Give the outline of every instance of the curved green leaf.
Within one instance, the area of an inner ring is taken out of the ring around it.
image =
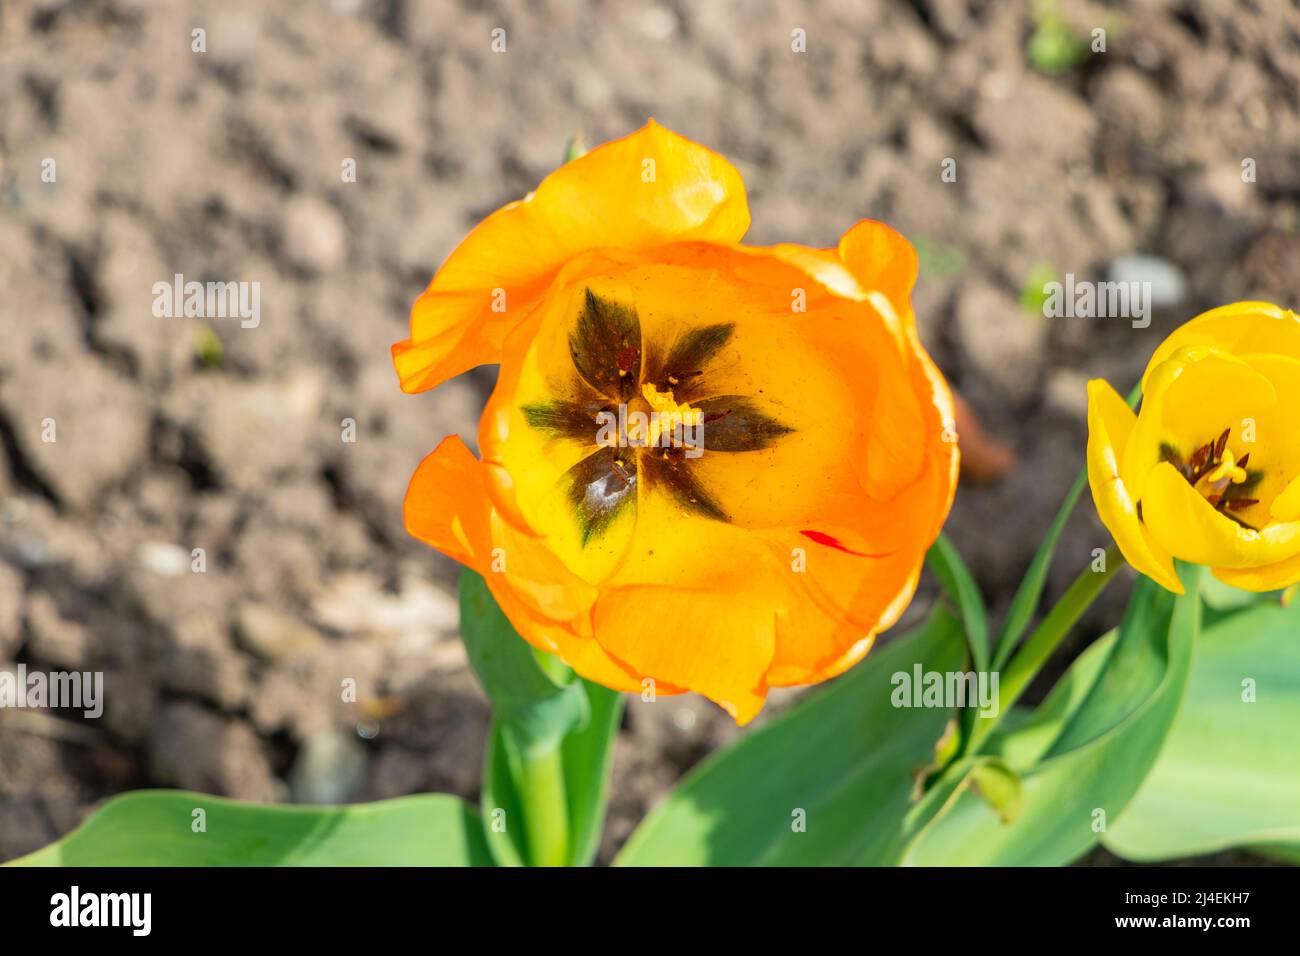
[[[555,740],[585,721],[587,699],[575,682],[558,684],[542,669],[531,645],[521,638],[496,603],[482,576],[465,569],[460,576],[460,629],[471,666],[492,703],[494,715],[498,720],[511,723],[521,738],[544,745]]]
[[[1274,845],[1275,853],[1300,861],[1300,695],[1300,606],[1255,605],[1208,628],[1201,642],[1184,704],[1159,759],[1138,794],[1102,840],[1109,850],[1132,861],[1151,861],[1206,854],[1236,846]]]
[[[10,863],[17,866],[491,866],[479,815],[461,800],[451,795],[429,794],[339,808],[252,804],[198,793],[160,790],[133,792],[111,799],[62,840]]]
[[[1097,672],[1068,684],[1062,699],[1079,701],[1073,710],[1056,703],[1052,713],[1060,732],[1044,750],[1041,724],[1026,725],[1006,735],[1001,747],[1005,753],[1018,750],[1017,734],[1039,734],[1022,752],[1041,751],[1042,760],[1021,773],[1021,809],[1013,823],[1007,823],[961,779],[970,772],[969,761],[954,766],[934,790],[953,795],[906,852],[906,862],[918,865],[1061,865],[1074,860],[1098,842],[1103,828],[1116,818],[1133,797],[1158,756],[1179,707],[1190,670],[1200,614],[1195,568],[1187,571],[1188,593],[1176,600],[1146,578],[1140,580],[1118,636],[1108,650],[1105,666],[1098,670],[1098,655],[1088,656],[1082,667]]]
[[[785,714],[702,763],[645,819],[615,861],[621,865],[801,865],[886,864],[896,862],[904,848],[916,777],[926,769],[952,712],[944,707],[913,708],[894,705],[900,674],[910,679],[915,670],[946,672],[961,668],[966,654],[957,620],[945,609],[937,608],[922,627],[875,650],[859,665]]]
[[[927,563],[938,579],[945,593],[954,601],[960,612],[974,667],[977,672],[986,672],[989,667],[989,642],[987,612],[981,592],[960,554],[948,538],[941,533],[927,554]]]
[[[994,646],[992,667],[998,671],[1008,661],[1018,642],[1028,627],[1040,603],[1058,541],[1087,483],[1086,468],[1076,478],[1035,555],[1014,596]]]
[[[604,821],[610,758],[625,700],[622,694],[583,680],[580,685],[587,696],[589,717],[582,727],[566,736],[560,747],[571,833],[569,865],[585,866],[590,864],[598,850]],[[523,828],[526,824],[521,799],[510,773],[509,741],[495,719],[490,730],[483,771],[481,810],[488,823],[487,838],[494,857],[501,866],[525,866],[528,854]],[[494,826],[494,814],[501,810],[506,827]],[[511,826],[510,821],[520,821],[521,826]]]
[[[1048,574],[1058,541],[1084,490],[1088,485],[1087,467],[1083,467],[1076,477],[1015,594],[994,646],[992,668],[1000,671],[1010,658],[1018,642],[1028,627],[1039,604],[1047,582]],[[1140,381],[1129,393],[1126,404],[1135,409],[1142,394]]]

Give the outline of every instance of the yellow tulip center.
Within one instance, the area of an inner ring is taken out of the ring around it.
[[[1199,447],[1185,460],[1177,450],[1167,445],[1162,448],[1162,459],[1174,465],[1189,483],[1217,510],[1241,524],[1246,524],[1237,513],[1256,505],[1259,499],[1250,495],[1260,482],[1263,472],[1247,470],[1250,454],[1243,454],[1239,460],[1227,446],[1232,429],[1225,429],[1216,439]]]
[[[632,410],[645,412],[648,419],[648,439],[645,444],[650,447],[659,447],[661,435],[666,433],[671,435],[679,427],[695,428],[703,422],[703,414],[701,410],[693,408],[689,403],[677,403],[674,399],[672,390],[661,391],[653,384],[647,383],[642,386],[640,398],[634,399],[630,406]]]

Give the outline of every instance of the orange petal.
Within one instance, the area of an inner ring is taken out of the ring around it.
[[[594,593],[574,599],[572,590],[561,593],[567,579],[550,554],[507,527],[502,535],[503,524],[492,514],[482,466],[458,436],[449,436],[423,460],[409,483],[404,505],[405,524],[410,534],[481,574],[504,613],[521,636],[539,649],[556,654],[579,675],[613,689],[634,692],[641,690],[640,678],[612,659],[591,636],[578,636],[571,625],[541,613],[539,607],[588,616]],[[656,688],[659,694],[681,693],[669,682]],[[503,558],[505,573],[494,569],[494,560]],[[545,591],[552,596],[549,603],[538,596]]]
[[[666,587],[642,586],[612,589],[601,596],[595,611],[596,630],[601,646],[637,672],[699,692],[722,707],[741,725],[749,722],[761,710],[768,689],[764,678],[774,650],[774,615],[771,606],[761,601],[738,601],[734,593]]]
[[[424,391],[476,365],[498,362],[505,335],[527,315],[558,269],[577,256],[595,248],[646,249],[678,241],[738,242],[750,225],[744,184],[738,172],[721,156],[651,121],[637,132],[599,147],[555,170],[525,199],[503,207],[480,223],[452,253],[412,309],[410,338],[393,345],[393,358],[404,392]]]
[[[487,573],[491,558],[490,508],[481,464],[458,435],[445,437],[434,451],[423,459],[408,484],[403,506],[404,523],[409,534],[481,574]]]

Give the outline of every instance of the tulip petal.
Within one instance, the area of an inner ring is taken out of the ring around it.
[[[1290,558],[1270,564],[1241,569],[1215,568],[1213,572],[1218,579],[1229,585],[1249,591],[1260,593],[1284,589],[1300,581],[1300,553]]]
[[[1173,592],[1180,594],[1185,592],[1175,570],[1170,552],[1153,540],[1144,528],[1133,500],[1119,474],[1118,460],[1135,427],[1136,418],[1127,404],[1105,380],[1091,380],[1089,385],[1087,464],[1089,482],[1099,517],[1128,561],[1134,568]]]
[[[1300,521],[1270,525],[1261,530],[1246,528],[1217,511],[1187,481],[1172,464],[1162,463],[1152,471],[1142,503],[1144,523],[1163,546],[1187,561],[1217,568],[1250,568],[1282,561],[1300,553]]]
[[[1271,515],[1277,520],[1287,522],[1300,518],[1300,477],[1296,477],[1290,481],[1283,491],[1274,499],[1270,507]]]
[[[1300,360],[1300,317],[1271,303],[1245,301],[1219,307],[1195,317],[1176,330],[1157,348],[1148,365],[1143,382],[1144,393],[1155,369],[1177,353],[1188,348],[1212,348],[1237,355],[1260,354],[1277,354]]]
[[[803,558],[792,568],[802,569],[790,576],[804,599],[788,599],[777,617],[776,648],[766,681],[773,686],[813,684],[837,676],[861,659],[872,648],[876,635],[894,625],[914,595],[922,564],[920,553],[906,552],[881,556],[857,554],[807,535],[772,543],[777,556],[788,561],[793,549],[799,548]]]
[[[738,242],[750,225],[744,184],[738,172],[721,156],[651,121],[637,132],[599,147],[555,170],[525,199],[505,206],[482,221],[450,255],[412,309],[410,338],[393,345],[393,358],[404,392],[424,391],[474,366],[498,362],[505,337],[528,314],[557,271],[581,253],[602,248],[637,250],[683,241]]]
[[[449,436],[421,462],[409,484],[403,509],[407,532],[481,574],[501,608],[521,636],[540,649],[557,654],[582,677],[619,690],[640,691],[640,680],[608,655],[593,638],[578,636],[570,625],[538,612],[549,603],[553,609],[581,608],[582,597],[555,593],[557,585],[551,585],[553,602],[540,601],[536,592],[527,600],[521,590],[531,580],[563,581],[550,556],[492,515],[483,467],[457,435]],[[495,556],[503,556],[508,574],[492,567]],[[680,689],[668,683],[657,689],[662,694],[681,693]],[[588,609],[593,598],[590,594],[585,598]]]
[[[774,612],[768,601],[738,599],[736,591],[717,591],[654,586],[616,587],[603,594],[595,609],[595,628],[601,647],[637,672],[699,692],[722,707],[741,725],[749,722],[761,710],[767,691],[764,676],[771,661],[775,644]]]
[[[1123,480],[1136,501],[1145,498],[1145,483],[1156,464],[1165,459],[1166,448],[1174,447],[1186,457],[1203,444],[1214,441],[1226,427],[1236,448],[1240,439],[1240,422],[1277,404],[1277,391],[1270,379],[1251,364],[1236,356],[1206,348],[1187,348],[1176,353],[1149,374],[1136,427],[1119,458]]]

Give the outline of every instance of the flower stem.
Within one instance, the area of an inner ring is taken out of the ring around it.
[[[543,743],[515,745],[517,757],[516,783],[524,817],[524,830],[530,864],[536,866],[564,866],[568,864],[570,836],[568,808],[560,738]]]
[[[1105,552],[1103,570],[1085,569],[1027,639],[1011,660],[999,681],[998,708],[994,715],[977,718],[966,753],[975,754],[1003,717],[1015,704],[1072,628],[1125,562],[1117,547],[1112,546]]]

